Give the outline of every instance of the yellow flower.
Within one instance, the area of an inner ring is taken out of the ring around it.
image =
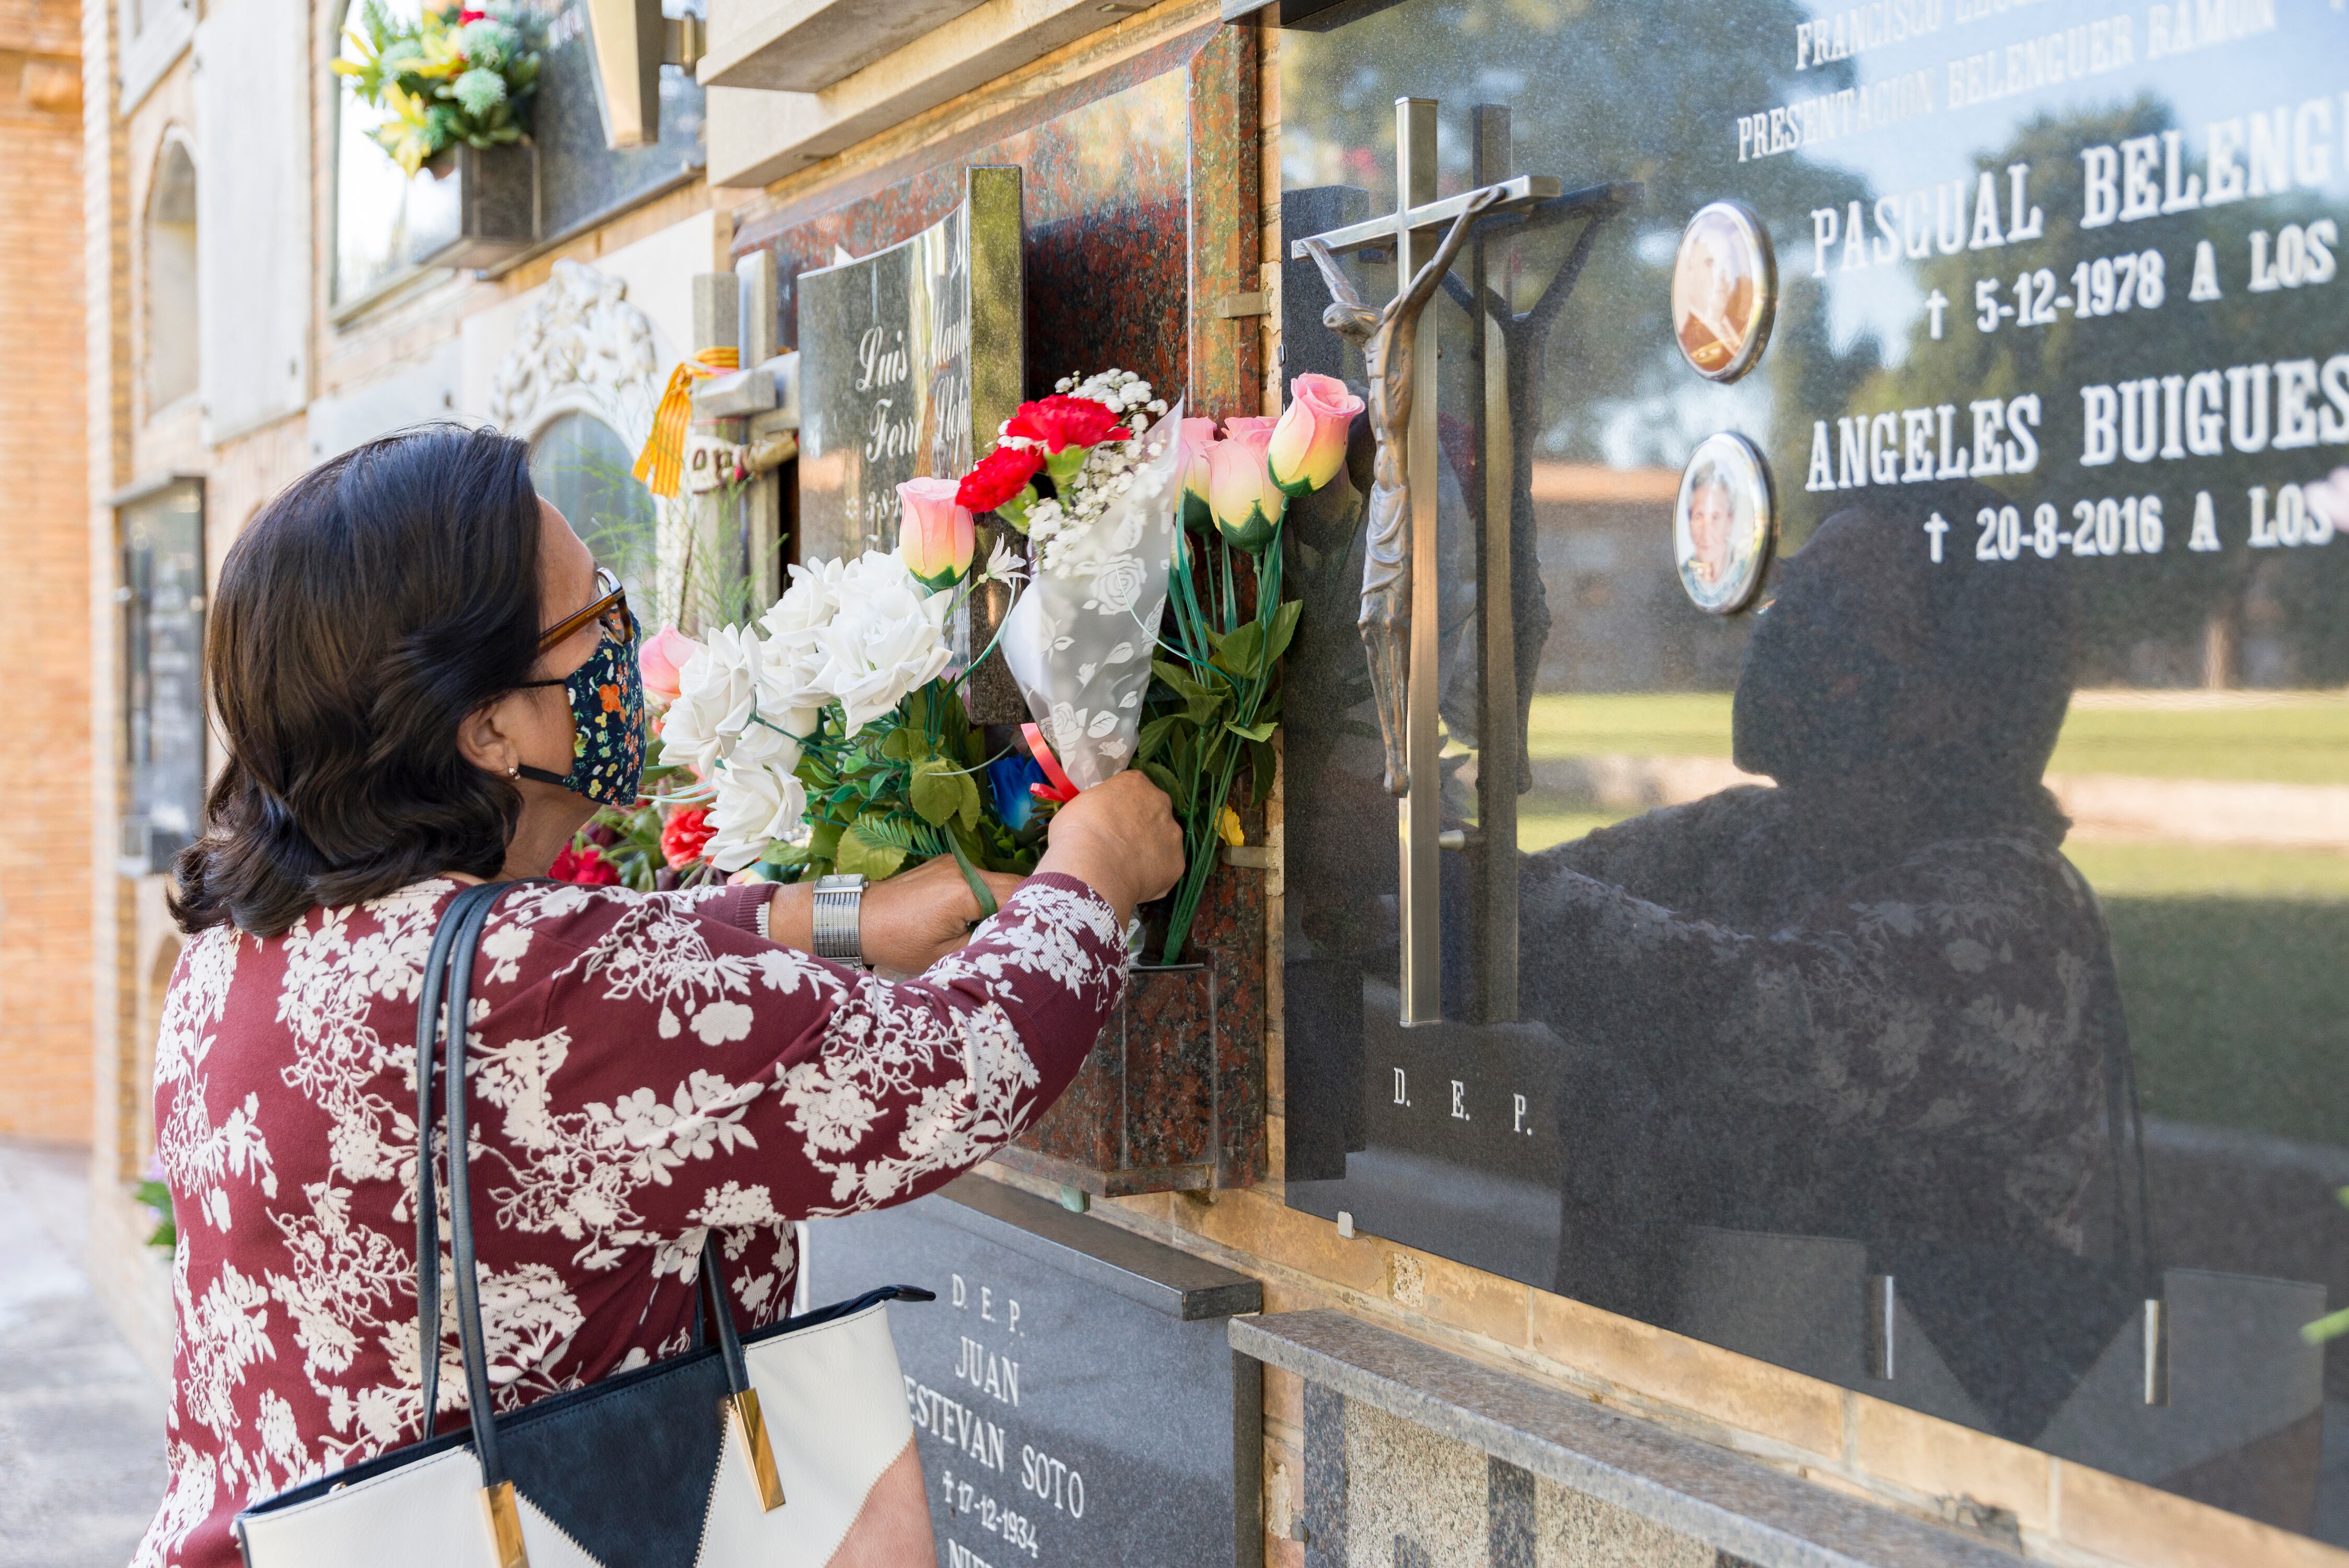
[[[1240,820],[1233,808],[1226,806],[1223,809],[1218,824],[1218,831],[1225,843],[1233,847],[1239,847],[1245,844],[1245,837]]]

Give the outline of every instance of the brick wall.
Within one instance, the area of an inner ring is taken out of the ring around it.
[[[85,388],[80,306],[83,271],[80,14],[67,0],[0,0],[0,472],[8,487],[9,614],[0,617],[0,661],[17,696],[10,725],[36,772],[13,789],[17,830],[0,836],[0,1133],[78,1141],[88,1138],[90,1115],[90,810],[83,786],[89,766],[88,556],[86,528]]]

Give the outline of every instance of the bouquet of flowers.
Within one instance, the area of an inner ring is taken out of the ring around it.
[[[1279,531],[1288,499],[1321,488],[1343,467],[1349,428],[1364,405],[1331,377],[1300,376],[1281,418],[1232,418],[1218,438],[1215,421],[1170,412],[1138,377],[1117,370],[1061,383],[1054,397],[1024,406],[957,491],[971,512],[991,511],[1030,539],[1035,580],[1007,616],[1000,645],[1035,717],[1030,742],[1079,788],[1138,765],[1169,794],[1185,835],[1186,869],[1168,911],[1163,961],[1180,957],[1219,848],[1242,841],[1229,798],[1240,765],[1248,763],[1259,804],[1275,777],[1271,740],[1278,717],[1278,663],[1294,633],[1299,604],[1281,602]],[[1159,418],[1139,437],[1123,423],[1136,411]]]
[[[755,623],[720,627],[699,642],[664,628],[639,653],[647,693],[665,706],[646,799],[598,817],[556,863],[557,877],[656,887],[688,884],[750,868],[782,881],[851,870],[878,881],[917,861],[951,853],[978,890],[975,867],[1024,873],[1038,860],[1049,808],[1128,766],[1139,766],[1169,794],[1185,836],[1186,869],[1167,912],[1163,960],[1179,959],[1220,848],[1242,841],[1231,792],[1245,765],[1259,805],[1271,788],[1280,696],[1277,674],[1301,606],[1282,600],[1279,535],[1288,500],[1327,485],[1343,467],[1350,427],[1364,405],[1330,377],[1300,376],[1279,418],[1185,419],[1130,372],[1062,380],[1053,397],[1023,405],[980,462],[957,481],[923,478],[902,484],[899,550],[791,568],[791,587]],[[975,583],[1024,580],[999,642],[1030,709],[1025,749],[990,747],[964,707],[951,636],[956,614]],[[983,567],[975,563],[976,517],[990,512],[1028,540],[1030,572],[1000,543]]]
[[[695,849],[714,875],[757,866],[769,877],[792,881],[840,869],[881,881],[912,861],[951,853],[978,890],[976,867],[1024,872],[1040,852],[1041,824],[1030,820],[1024,798],[990,810],[980,785],[993,761],[964,709],[950,643],[954,614],[974,580],[1009,581],[1017,569],[1005,551],[973,575],[974,524],[944,481],[917,480],[900,487],[905,519],[899,551],[791,568],[791,587],[754,624],[720,627],[688,653],[660,724],[661,766],[689,772],[696,783],[658,803],[704,809]],[[668,816],[664,834],[677,832],[679,815]]]
[[[415,22],[393,19],[379,0],[363,0],[358,26],[347,31],[350,57],[337,58],[330,68],[349,79],[361,102],[389,110],[393,118],[369,133],[409,176],[457,142],[483,149],[523,140],[542,62],[543,25],[530,8],[500,1],[484,9],[450,5],[444,9],[425,8]]]

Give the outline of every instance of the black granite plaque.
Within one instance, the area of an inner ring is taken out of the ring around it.
[[[540,150],[541,243],[556,243],[698,174],[706,162],[705,92],[688,67],[660,67],[658,141],[637,149],[609,150],[597,104],[595,59],[585,0],[533,0],[546,22],[546,50],[533,110],[533,137]],[[668,15],[703,15],[706,0],[670,0],[663,8]]]
[[[130,811],[122,821],[122,868],[133,875],[164,872],[202,827],[206,777],[205,710],[202,672],[204,616],[203,484],[187,478],[122,501],[119,512],[122,559],[124,748],[129,775]]]
[[[823,560],[896,547],[900,511],[897,485],[920,476],[958,480],[1011,411],[1019,377],[1021,179],[1017,168],[972,168],[966,172],[966,201],[956,210],[906,240],[873,254],[801,273],[798,281],[802,422],[799,484],[800,552],[804,560]]]
[[[2342,1072],[2349,971],[2349,312],[2337,259],[2349,196],[2349,30],[2330,0],[2142,5],[1908,0],[1872,4],[1405,1],[1319,11],[1281,42],[1285,241],[1395,212],[1398,156],[1421,160],[1421,202],[1518,174],[1554,179],[1558,197],[1485,222],[1426,315],[1420,354],[1439,356],[1435,449],[1411,477],[1436,492],[1434,655],[1444,851],[1402,876],[1359,638],[1363,497],[1340,485],[1291,509],[1288,577],[1305,596],[1286,710],[1290,1204],[2292,1529],[2349,1543],[2349,1361],[2299,1331],[2349,1295],[2349,1076]],[[1692,451],[1717,431],[1753,441],[1774,481],[1779,552],[1750,609],[1717,616],[1693,603],[1673,559],[1672,505]],[[1715,201],[1750,209],[1775,251],[1775,310],[1757,313],[1733,263],[1699,255],[1675,315],[1673,274],[1692,215]],[[1361,357],[1323,325],[1319,269],[1291,252],[1282,274],[1286,367],[1363,377]],[[1438,1021],[1403,1026],[1404,934],[1432,907],[1441,934]],[[1335,238],[1372,306],[1394,294],[1393,246]],[[1768,341],[1732,383],[1739,337],[1760,319]],[[1433,106],[1399,130],[1399,97]]]
[[[878,1284],[906,1283],[936,1291],[938,1301],[891,1309],[943,1568],[1205,1566],[1261,1562],[1260,1367],[1228,1346],[1226,1319],[1260,1309],[1261,1287],[1247,1276],[992,1182],[968,1177],[908,1207],[809,1225],[808,1275],[812,1300],[843,1299]]]

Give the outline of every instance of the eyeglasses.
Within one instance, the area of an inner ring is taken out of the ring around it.
[[[597,598],[543,634],[538,644],[542,653],[563,643],[591,622],[601,621],[606,636],[624,646],[632,645],[636,636],[636,622],[627,605],[624,589],[613,573],[601,567],[596,572]]]

